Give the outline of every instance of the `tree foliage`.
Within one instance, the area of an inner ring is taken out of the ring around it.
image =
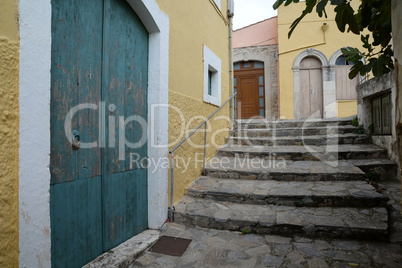
[[[392,31],[391,20],[391,0],[305,0],[306,6],[301,15],[291,24],[288,36],[289,38],[299,23],[306,15],[315,11],[320,17],[327,16],[326,8],[329,6],[334,6],[335,16],[335,21],[339,30],[342,32],[348,31],[361,36],[362,45],[365,51],[361,52],[358,48],[346,47],[341,49],[347,60],[355,63],[349,74],[350,79],[356,77],[358,74],[363,75],[372,72],[374,76],[380,76],[391,71],[394,67],[393,60],[393,50],[390,44]],[[287,6],[293,3],[297,3],[301,0],[277,0],[272,8],[276,9],[283,4]],[[361,3],[356,11],[351,4],[352,1],[358,1]],[[363,34],[368,31],[371,34]]]

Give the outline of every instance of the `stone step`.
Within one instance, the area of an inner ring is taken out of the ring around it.
[[[361,160],[350,160],[351,164],[359,168],[366,173],[366,177],[371,180],[378,181],[399,181],[398,174],[398,168],[397,164],[393,161],[389,159],[369,159]]]
[[[343,160],[330,162],[314,161],[279,161],[267,159],[253,158],[214,157],[206,166],[204,172],[205,175],[218,178],[229,179],[267,180],[292,181],[337,181],[360,180],[366,179],[366,174],[347,160]]]
[[[174,218],[176,222],[190,226],[195,226],[236,231],[246,230],[255,233],[284,235],[289,236],[300,235],[310,237],[333,238],[353,238],[371,240],[388,240],[388,216],[387,211],[384,207],[366,208],[321,207],[305,207],[243,204],[190,197],[186,195],[175,207]]]
[[[299,120],[288,120],[272,121],[261,119],[256,119],[236,120],[235,124],[235,128],[247,128],[249,129],[268,128],[274,127],[279,128],[289,128],[312,127],[335,126],[341,126],[352,125],[352,122],[350,118],[345,119],[329,119]]]
[[[270,137],[249,137],[245,136],[235,137],[231,137],[227,138],[226,142],[230,145],[246,145],[250,146],[257,145],[269,146],[296,145],[320,145],[343,144],[365,144],[370,143],[370,139],[369,135],[349,133],[347,134],[323,136],[320,135],[316,136],[298,136]]]
[[[339,134],[352,134],[356,132],[356,127],[349,125],[345,126],[333,126],[313,127],[309,127],[303,128],[299,127],[293,128],[272,128],[250,129],[238,129],[233,131],[232,136],[241,137],[274,137],[297,136],[308,136],[325,135],[327,136]]]
[[[341,182],[327,181],[308,182],[280,181],[267,181],[261,180],[257,181],[245,180],[220,179],[208,177],[200,177],[191,185],[187,187],[187,194],[194,197],[218,200],[244,204],[271,205],[276,205],[306,207],[363,207],[386,206],[387,199],[381,194],[376,191],[375,188],[365,181],[345,181]]]
[[[227,145],[217,150],[219,157],[247,157],[254,158],[256,157],[270,159],[301,161],[303,160],[312,161],[330,161],[352,159],[363,159],[386,158],[387,154],[386,150],[374,145],[339,145],[317,146],[278,146],[274,147],[262,146],[229,146]]]

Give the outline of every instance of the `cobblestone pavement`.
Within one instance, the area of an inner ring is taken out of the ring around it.
[[[337,240],[311,239],[299,237],[285,237],[269,235],[241,234],[243,233],[197,228],[189,228],[173,223],[168,223],[163,228],[162,235],[191,239],[192,241],[185,253],[180,258],[146,251],[135,260],[129,267],[133,268],[138,267],[221,267],[286,267],[290,268],[305,267],[311,267],[315,268],[326,267],[402,267],[402,245],[397,243],[384,243],[348,240]]]

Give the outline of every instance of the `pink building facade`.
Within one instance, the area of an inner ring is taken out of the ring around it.
[[[274,120],[278,119],[279,113],[279,109],[278,105],[279,101],[278,70],[278,21],[276,16],[234,31],[233,40],[233,55],[235,83],[235,88],[238,93],[236,111],[236,115],[238,119],[259,118],[265,118],[269,120]],[[246,111],[251,107],[258,107],[252,111]]]

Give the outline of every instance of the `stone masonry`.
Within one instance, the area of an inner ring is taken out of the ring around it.
[[[370,143],[371,139],[367,134],[358,134],[350,119],[302,121],[290,120],[273,122],[254,120],[239,120],[225,146],[218,150],[217,156],[208,163],[202,176],[187,188],[187,195],[175,206],[174,221],[189,226],[262,234],[279,235],[292,237],[301,236],[312,238],[352,238],[356,239],[390,241],[391,227],[401,225],[395,223],[393,206],[389,202],[379,184],[396,184],[396,164],[388,158],[385,150]]]

